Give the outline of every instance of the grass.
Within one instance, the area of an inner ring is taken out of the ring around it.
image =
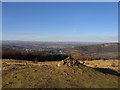
[[[93,68],[106,68],[107,70],[107,68],[117,71],[119,73],[120,73],[119,68],[119,60],[115,60],[109,59],[111,60],[98,60],[88,61],[84,61],[85,63],[84,64]],[[83,62],[81,61],[80,61],[81,63]]]
[[[99,56],[118,56],[118,52],[104,52],[102,53],[98,53]]]
[[[21,67],[15,67],[17,68],[12,70],[8,69],[4,72],[3,73],[3,88],[118,88],[118,79],[119,77],[114,75],[108,74],[103,73],[93,69],[93,68],[88,67],[83,65],[79,65],[79,67],[75,66],[73,67],[69,67],[65,65],[61,67],[56,67],[57,62],[42,62],[44,63],[39,66],[27,66],[23,68]]]

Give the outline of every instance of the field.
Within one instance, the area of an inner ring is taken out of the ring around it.
[[[107,61],[93,61],[94,62],[87,61],[86,60],[85,65],[80,64],[79,66],[69,67],[65,65],[64,65],[61,67],[56,67],[56,65],[59,61],[41,62],[26,61],[20,60],[6,59],[1,60],[3,61],[3,88],[118,88],[118,82],[119,76],[118,71],[119,73],[118,66],[118,60],[116,60],[114,66],[112,60]],[[102,67],[107,69],[109,64],[109,67],[110,66],[108,70],[111,70],[112,73],[102,72],[98,69],[95,68],[94,65],[97,65],[97,68],[101,68]],[[109,63],[105,65],[106,62],[107,62]],[[81,60],[80,62],[82,63]],[[111,79],[112,77],[112,81]],[[91,68],[92,67],[94,68]],[[104,62],[104,64],[103,63]]]

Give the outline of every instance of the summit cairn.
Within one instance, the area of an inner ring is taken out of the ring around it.
[[[81,64],[76,60],[74,60],[71,56],[69,57],[68,57],[63,60],[56,65],[59,67],[63,65],[66,65],[70,67],[74,66],[78,66],[78,64]]]

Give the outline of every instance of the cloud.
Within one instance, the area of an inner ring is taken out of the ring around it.
[[[33,41],[76,41],[91,42],[114,42],[118,41],[118,36],[116,35],[89,35],[75,36],[64,36],[64,38],[61,34],[61,36],[46,36],[36,35],[31,33],[25,32],[16,32],[16,34],[20,34],[15,36],[17,37],[14,36],[9,38],[10,39],[11,38],[11,40],[18,40]],[[7,39],[7,38],[3,38],[6,39]]]

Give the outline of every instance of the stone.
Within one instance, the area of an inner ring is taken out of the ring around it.
[[[66,64],[67,65],[70,67],[73,66],[80,64],[79,63],[76,59],[75,61],[72,57],[68,57],[66,58],[57,64],[58,68],[59,67]]]
[[[59,67],[65,64],[65,62],[63,60],[56,65]]]

